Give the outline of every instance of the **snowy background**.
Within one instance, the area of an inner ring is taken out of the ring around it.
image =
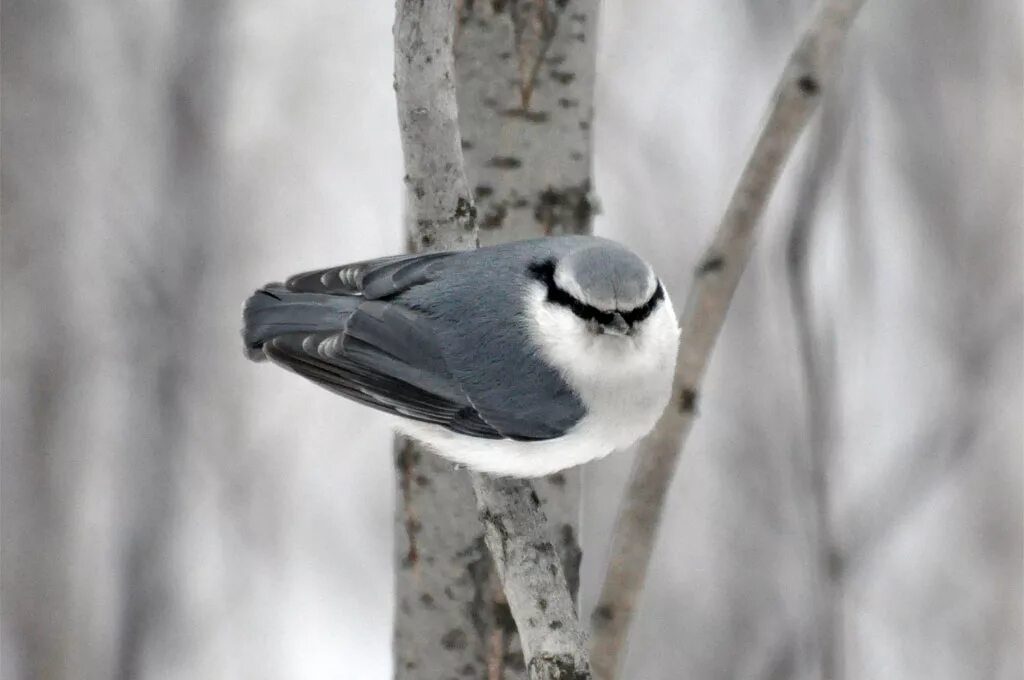
[[[6,0],[2,12],[2,636],[2,679],[41,678],[388,678],[391,661],[393,461],[385,421],[281,371],[244,362],[237,333],[240,303],[255,286],[297,271],[391,253],[401,249],[401,164],[392,81],[391,2],[345,1]],[[1011,0],[868,2],[851,38],[841,83],[802,142],[779,187],[710,368],[698,423],[679,469],[632,645],[628,678],[814,678],[820,645],[833,647],[847,679],[1022,679],[1022,210],[1024,119],[1021,5]],[[810,7],[808,0],[612,0],[602,3],[596,114],[597,233],[626,241],[656,265],[678,305],[749,150],[778,73]],[[585,469],[583,607],[592,604],[630,454],[621,453]],[[814,624],[824,574],[834,613],[828,626]]]

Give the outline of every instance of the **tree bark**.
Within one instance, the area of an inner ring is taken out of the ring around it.
[[[582,3],[512,2],[503,6],[463,3],[454,32],[455,63],[453,71],[449,43],[452,23],[442,27],[443,16],[452,16],[450,3],[419,7],[399,1],[396,22],[396,82],[406,170],[408,243],[412,250],[472,247],[476,242],[471,223],[478,214],[479,242],[487,244],[552,234],[589,232],[592,213],[590,123],[592,114],[596,9]],[[397,443],[398,509],[396,516],[397,606],[395,629],[395,677],[400,678],[469,677],[503,678],[552,677],[563,668],[585,669],[585,650],[578,644],[576,656],[546,655],[547,643],[533,646],[542,653],[527,670],[512,613],[485,546],[485,534],[467,473],[410,440]],[[531,529],[544,532],[558,555],[573,601],[578,590],[580,553],[577,541],[580,491],[578,471],[570,471],[534,481],[541,508],[531,508],[515,522],[530,520],[537,511],[550,522]],[[572,605],[563,613],[550,593],[546,599],[561,625],[545,632],[553,639],[581,638]],[[531,490],[527,482],[476,477],[483,505],[500,497],[499,489]],[[478,206],[475,210],[465,187],[467,174]],[[452,101],[455,81],[458,85],[458,118]],[[506,576],[522,577],[514,560]]]
[[[504,587],[504,592],[514,618],[530,680],[584,680],[590,677],[585,634],[581,628],[573,598],[567,586],[560,560],[553,543],[548,539],[550,527],[541,506],[540,498],[527,480],[493,478],[477,473],[472,476],[487,544]]]
[[[487,244],[565,233],[589,233],[595,204],[592,192],[592,123],[596,49],[597,17],[596,2],[577,0],[566,2],[525,0],[503,3],[486,3],[462,1],[456,36],[456,64],[460,120],[466,166],[479,212],[480,242]]]

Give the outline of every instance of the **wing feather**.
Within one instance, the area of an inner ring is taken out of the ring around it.
[[[344,328],[331,331],[285,334],[272,339],[264,345],[264,353],[274,362],[336,393],[376,409],[424,422],[439,425],[459,433],[485,438],[497,439],[505,436],[482,418],[448,370],[427,322],[411,311],[386,302],[365,301],[348,317]]]
[[[391,256],[342,265],[303,273],[290,277],[285,284],[288,290],[295,292],[316,293],[339,295],[360,295],[367,299],[382,299],[400,292],[429,279],[432,266],[452,256],[452,252],[431,253]]]
[[[466,253],[450,252],[386,257],[307,272],[289,278],[285,284],[254,295],[245,309],[246,352],[262,355],[336,393],[376,409],[447,428],[455,432],[483,438],[534,441],[560,437],[586,413],[581,402],[554,370],[524,350],[530,341],[516,325],[493,317],[501,302],[519,290],[495,284],[495,266],[507,277],[522,276],[529,259],[515,253],[483,264],[475,258],[458,259]],[[465,361],[466,356],[495,353],[495,338],[483,332],[482,328],[501,328],[513,353],[510,361]],[[496,323],[471,324],[455,332],[452,320],[493,319]],[[433,310],[429,318],[418,310],[431,305]],[[522,389],[508,387],[513,379]],[[523,398],[524,393],[545,398]]]

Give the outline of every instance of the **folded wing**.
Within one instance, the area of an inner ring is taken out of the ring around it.
[[[526,338],[512,338],[510,352],[521,359],[503,362],[465,360],[482,352],[493,356],[493,336],[476,337],[482,327],[464,336],[436,327],[437,322],[404,305],[408,297],[429,289],[428,299],[451,295],[441,276],[459,254],[448,252],[387,257],[299,274],[255,293],[245,306],[243,333],[250,358],[267,358],[336,393],[382,411],[447,428],[461,434],[492,439],[542,440],[560,436],[584,415],[582,405],[552,369],[543,365],[525,348]],[[494,298],[483,291],[474,295],[458,318],[483,318],[471,308]],[[479,279],[486,284],[492,277],[480,272]],[[446,365],[446,357],[455,357],[456,366]],[[499,365],[513,366],[512,372],[498,370]]]
[[[419,421],[438,425],[462,434],[491,439],[503,438],[503,434],[483,420],[445,366],[443,357],[427,324],[410,311],[387,301],[361,301],[346,313],[338,314],[330,328],[285,333],[270,338],[263,343],[262,350],[270,360],[336,393],[376,409]],[[278,293],[282,303],[288,304],[290,295]]]

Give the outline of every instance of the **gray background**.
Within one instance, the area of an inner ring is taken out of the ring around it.
[[[253,287],[296,271],[395,252],[401,248],[401,174],[392,78],[391,3],[329,0],[182,2],[9,0],[3,5],[2,474],[2,678],[386,678],[390,672],[392,461],[385,421],[285,373],[243,361],[237,334],[240,303]],[[632,644],[629,678],[814,678],[819,644],[831,641],[849,678],[1022,679],[1022,111],[1021,7],[1011,0],[868,2],[851,37],[841,86],[804,139],[778,190],[710,368],[699,420],[679,469]],[[810,5],[802,0],[603,2],[596,128],[597,233],[621,239],[656,264],[677,306],[749,150],[771,89]],[[630,453],[585,468],[583,606],[592,603]],[[815,624],[821,554],[833,554],[834,623]],[[795,277],[787,256],[796,232],[807,266]]]

